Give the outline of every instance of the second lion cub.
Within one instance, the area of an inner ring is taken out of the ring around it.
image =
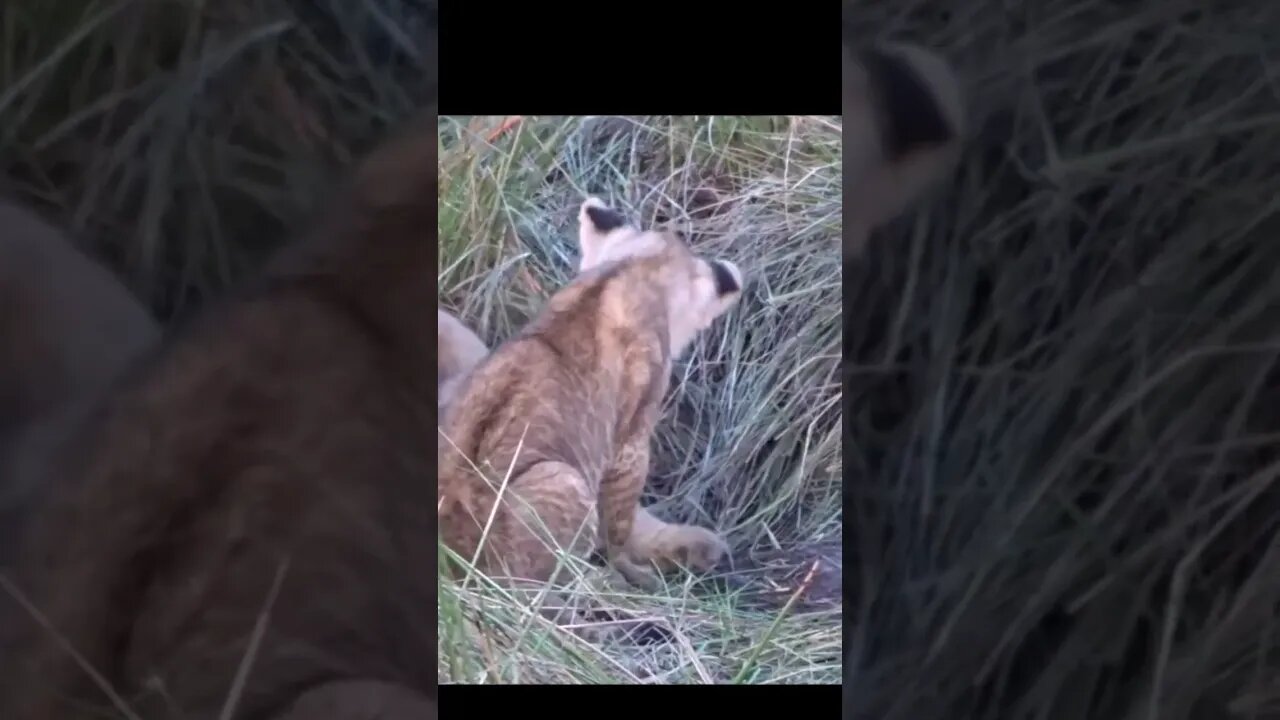
[[[459,387],[440,424],[439,525],[442,541],[485,573],[535,580],[550,580],[557,563],[556,546],[583,555],[601,545],[610,563],[632,584],[651,589],[658,580],[647,567],[652,562],[665,569],[678,564],[698,570],[712,569],[728,551],[719,535],[698,526],[664,523],[638,507],[649,468],[649,445],[675,358],[691,343],[696,334],[734,305],[742,293],[742,272],[731,262],[699,258],[674,234],[640,230],[596,198],[588,198],[579,210],[580,275],[552,296],[540,315],[476,366]]]

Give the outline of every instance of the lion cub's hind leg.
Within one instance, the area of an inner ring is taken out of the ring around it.
[[[627,554],[638,561],[655,563],[662,572],[668,572],[681,567],[698,572],[707,572],[715,568],[729,554],[729,547],[726,541],[714,531],[697,525],[666,522],[656,517],[643,507],[637,507],[631,533],[627,542]]]
[[[579,579],[566,565],[574,559],[587,559],[599,536],[596,504],[589,484],[579,472],[567,464],[549,461],[536,464],[510,481],[502,505],[501,530],[491,536],[495,544],[490,547],[485,569],[492,574],[495,567],[511,578],[510,585],[531,602],[540,600],[538,610],[545,619],[590,643],[618,642],[629,638],[644,643],[669,641],[669,634],[649,621],[628,618],[626,614],[603,607],[589,589],[591,574]],[[547,583],[558,586],[548,590]]]
[[[632,585],[650,591],[656,590],[662,584],[650,568],[655,563],[661,573],[681,566],[700,572],[713,569],[728,552],[728,544],[713,531],[698,526],[663,522],[638,504],[649,467],[647,437],[639,436],[624,446],[613,466],[605,476],[601,487],[600,510],[603,525],[602,544],[609,562]]]
[[[599,500],[599,510],[602,526],[600,539],[609,565],[615,569],[633,586],[651,592],[660,588],[660,580],[646,565],[644,559],[632,554],[630,542],[639,506],[639,501],[648,473],[650,459],[647,433],[637,435],[623,445],[613,463],[602,479]]]
[[[487,565],[502,566],[512,577],[540,581],[554,581],[565,561],[561,559],[560,550],[574,557],[586,557],[597,535],[597,519],[593,494],[586,480],[576,469],[562,462],[547,461],[535,464],[510,480],[502,504],[502,519],[495,534],[491,533]]]

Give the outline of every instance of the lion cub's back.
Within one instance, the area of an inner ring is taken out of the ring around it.
[[[612,404],[608,388],[611,378],[592,364],[566,357],[565,350],[537,334],[514,337],[496,350],[471,372],[459,389],[455,403],[441,423],[443,435],[474,460],[483,460],[499,468],[547,459],[561,460],[575,466],[596,465],[595,458],[609,451],[601,444],[607,440]],[[440,482],[445,485],[454,479],[445,467],[453,468],[442,456]],[[470,470],[467,460],[450,456]]]

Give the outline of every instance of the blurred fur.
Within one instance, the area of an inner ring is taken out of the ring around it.
[[[859,52],[845,46],[843,75],[845,196],[844,213],[846,228],[845,257],[861,255],[871,231],[908,209],[953,168],[958,157],[964,131],[963,108],[959,84],[950,66],[940,57],[915,45],[882,45]]]
[[[41,476],[43,466],[57,453],[86,414],[94,399],[123,375],[133,362],[160,340],[160,326],[112,273],[75,247],[70,237],[32,211],[11,202],[0,201],[0,569],[8,566],[18,552],[15,545],[28,516],[47,490]]]
[[[0,201],[0,573],[8,575],[21,554],[20,539],[28,522],[57,490],[46,470],[61,454],[71,450],[68,442],[89,415],[95,402],[160,338],[160,329],[151,316],[112,273],[76,248],[69,235],[28,209],[10,201]],[[9,650],[21,610],[0,592],[0,660]]]
[[[450,404],[458,386],[467,374],[488,352],[488,348],[477,334],[448,312],[438,309],[437,370],[437,402],[438,412],[442,415],[446,407]]]
[[[369,706],[382,704],[386,717],[421,718],[435,697],[435,525],[431,513],[432,453],[425,442],[435,415],[424,367],[432,352],[420,317],[436,290],[431,268],[437,172],[434,114],[430,112],[399,138],[372,154],[309,235],[280,254],[259,279],[205,314],[141,364],[94,409],[73,447],[46,470],[59,490],[32,524],[17,583],[57,632],[116,693],[113,701],[45,629],[24,613],[15,621],[16,647],[0,664],[0,716],[20,720],[119,711],[122,703],[141,716],[214,717],[221,711],[241,663],[252,662],[237,703],[237,718],[307,717],[356,718]],[[261,613],[270,615],[258,646],[249,643]]]

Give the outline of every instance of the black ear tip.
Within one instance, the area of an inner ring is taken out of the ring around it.
[[[879,110],[882,140],[886,154],[890,160],[896,160],[920,148],[946,144],[957,138],[958,130],[946,116],[938,90],[921,73],[921,68],[902,52],[879,47],[862,50],[859,58],[864,68],[875,104]]]
[[[719,296],[724,296],[741,291],[741,284],[738,273],[736,273],[725,263],[721,261],[712,261],[709,263],[716,285],[716,291]]]
[[[625,218],[618,212],[610,208],[594,205],[587,205],[584,209],[585,215],[592,225],[598,232],[607,233],[625,225]]]

